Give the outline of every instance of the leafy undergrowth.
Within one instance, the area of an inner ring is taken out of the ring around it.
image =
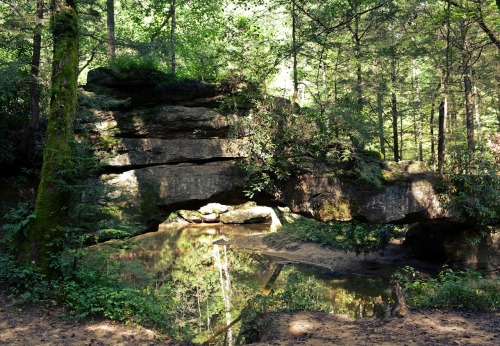
[[[434,278],[422,278],[417,271],[410,267],[406,267],[402,270],[394,275],[395,279],[399,280],[404,290],[407,303],[411,306],[417,307],[436,308],[456,308],[468,310],[497,310],[500,305],[500,278],[490,279],[485,278],[480,272],[470,270],[458,271],[447,268],[440,272],[438,276]]]
[[[366,254],[375,251],[384,249],[389,243],[391,239],[403,237],[404,233],[403,229],[399,226],[388,224],[382,225],[361,223],[356,221],[346,222],[330,222],[326,223],[302,217],[282,225],[284,226],[278,232],[269,234],[264,238],[267,244],[274,247],[287,247],[294,242],[311,242],[346,251],[353,251],[357,254]]]
[[[176,320],[176,315],[178,303],[175,299],[174,288],[167,282],[156,282],[151,285],[143,287],[132,287],[122,282],[119,278],[112,275],[99,275],[92,268],[83,266],[76,270],[71,277],[51,280],[27,268],[18,267],[12,257],[5,255],[0,255],[0,280],[2,284],[0,290],[15,294],[18,298],[18,304],[52,305],[57,302],[68,308],[71,315],[80,319],[86,319],[96,317],[103,317],[129,325],[142,326],[154,328],[160,332],[179,339],[190,339],[192,336],[187,325]]]

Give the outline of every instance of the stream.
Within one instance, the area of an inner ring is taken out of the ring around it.
[[[224,244],[226,240],[269,232],[269,224],[224,225],[220,224],[205,224],[171,227],[162,227],[157,231],[132,238],[113,256],[124,268],[122,276],[132,285],[144,286],[156,282],[169,282],[174,288],[178,307],[176,312],[178,320],[189,325],[195,336],[193,341],[201,343],[213,337],[213,345],[234,344],[238,336],[240,324],[236,324],[223,333],[219,333],[231,322],[237,320],[249,302],[256,297],[267,297],[267,301],[256,300],[258,306],[259,302],[268,310],[315,310],[348,315],[353,319],[373,315],[373,300],[380,295],[384,301],[390,301],[391,292],[389,279],[365,276],[334,274],[323,268],[289,261],[281,258],[238,249]]]

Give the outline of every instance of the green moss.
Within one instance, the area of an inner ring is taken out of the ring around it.
[[[79,57],[78,46],[78,22],[75,9],[58,3],[60,11],[53,14],[54,42],[52,82],[50,107],[48,116],[49,120],[48,124],[41,177],[35,209],[35,218],[28,230],[27,236],[20,248],[20,260],[25,264],[33,265],[46,274],[54,274],[53,255],[60,251],[64,235],[63,228],[69,222],[69,212],[73,197],[71,191],[65,188],[70,181],[72,168],[68,166],[74,153],[73,144],[74,138],[73,129],[77,105],[77,73]]]
[[[332,221],[348,221],[352,220],[352,216],[350,208],[350,204],[348,201],[340,199],[341,200],[326,203],[322,204],[316,211],[316,217],[321,220],[325,222]]]
[[[382,169],[380,173],[380,178],[383,183],[393,183],[399,181],[404,181],[404,175],[400,172],[393,172],[388,170]]]

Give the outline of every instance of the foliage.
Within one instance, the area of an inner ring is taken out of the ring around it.
[[[150,70],[161,70],[161,66],[157,60],[147,56],[136,54],[129,54],[126,53],[119,55],[109,62],[109,66],[116,69],[120,71],[127,70],[135,70],[139,69]]]
[[[313,109],[300,110],[297,106],[292,106],[288,100],[279,97],[265,96],[250,90],[251,94],[247,99],[256,106],[251,115],[243,119],[239,127],[243,132],[251,130],[252,140],[248,142],[245,148],[248,157],[243,164],[249,188],[246,192],[248,196],[252,197],[256,193],[272,188],[278,183],[286,180],[302,171],[310,169],[322,162],[327,162],[334,172],[336,164],[352,161],[356,150],[348,136],[349,129],[340,125],[322,126],[322,120]]]
[[[324,288],[315,280],[298,272],[293,271],[287,276],[285,284],[282,288],[273,291],[268,295],[258,295],[251,299],[242,313],[243,317],[239,338],[245,340],[245,343],[258,342],[259,334],[272,327],[268,325],[264,327],[261,323],[261,318],[263,314],[273,312],[308,311],[329,311],[330,306],[324,298],[326,293]]]
[[[32,203],[28,202],[23,202],[18,204],[17,208],[12,208],[3,216],[5,223],[0,229],[4,233],[2,238],[0,239],[0,243],[3,242],[9,244],[12,249],[16,246],[16,240],[21,236],[26,236],[27,227],[29,223],[35,216],[33,213],[33,207]]]
[[[291,223],[284,224],[282,228],[276,233],[271,233],[265,237],[266,241],[274,246],[286,246],[286,242],[303,241],[317,243],[322,245],[341,249],[345,251],[354,251],[358,254],[371,252],[385,249],[391,239],[403,236],[403,230],[399,227],[391,224],[381,225],[361,223],[356,221],[346,222],[333,222],[325,223],[311,219],[305,218],[301,218]]]
[[[41,299],[51,299],[46,293],[51,291],[46,289],[48,286],[44,280],[44,276],[28,268],[18,266],[15,260],[12,256],[4,254],[0,254],[0,280],[1,284],[0,289],[7,289],[19,296],[24,302],[37,302]]]
[[[7,167],[15,161],[16,155],[15,149],[21,138],[22,130],[27,124],[29,120],[30,108],[29,102],[28,87],[29,74],[23,67],[16,63],[11,63],[5,66],[0,65],[0,165]]]
[[[481,232],[485,231],[487,225],[494,224],[500,220],[500,176],[498,173],[498,167],[495,163],[494,158],[487,155],[487,153],[469,153],[463,149],[462,155],[454,157],[453,161],[455,169],[445,179],[444,183],[448,206],[459,215],[465,217],[467,221],[475,226]]]
[[[142,287],[129,287],[120,280],[118,268],[108,267],[108,272],[103,274],[89,266],[79,266],[71,277],[50,280],[29,268],[18,266],[13,258],[5,255],[0,255],[0,280],[2,284],[1,289],[7,289],[20,297],[20,303],[28,304],[54,301],[64,304],[75,317],[82,318],[101,316],[114,320],[135,325],[145,325],[156,328],[161,331],[178,338],[187,338],[190,334],[183,324],[177,322],[175,315],[176,309],[175,290],[168,282],[158,282],[154,285],[150,285]]]
[[[435,308],[442,307],[458,308],[470,310],[496,310],[500,305],[500,279],[486,279],[478,272],[470,270],[462,271],[455,271],[449,268],[445,268],[436,278],[421,278],[419,273],[410,267],[405,267],[405,269],[395,274],[394,278],[400,281],[406,295],[406,300],[409,305],[419,307],[431,307]]]

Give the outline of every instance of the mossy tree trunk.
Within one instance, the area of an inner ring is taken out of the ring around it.
[[[77,102],[77,81],[79,54],[79,41],[78,24],[75,0],[51,0],[51,20],[53,35],[53,56],[50,105],[41,177],[35,208],[35,218],[28,228],[27,235],[20,246],[19,259],[22,264],[35,266],[42,273],[50,275],[56,274],[52,265],[54,256],[61,250],[62,239],[64,235],[63,227],[67,225],[70,199],[69,189],[63,187],[68,181],[67,173],[73,154],[74,124]]]

